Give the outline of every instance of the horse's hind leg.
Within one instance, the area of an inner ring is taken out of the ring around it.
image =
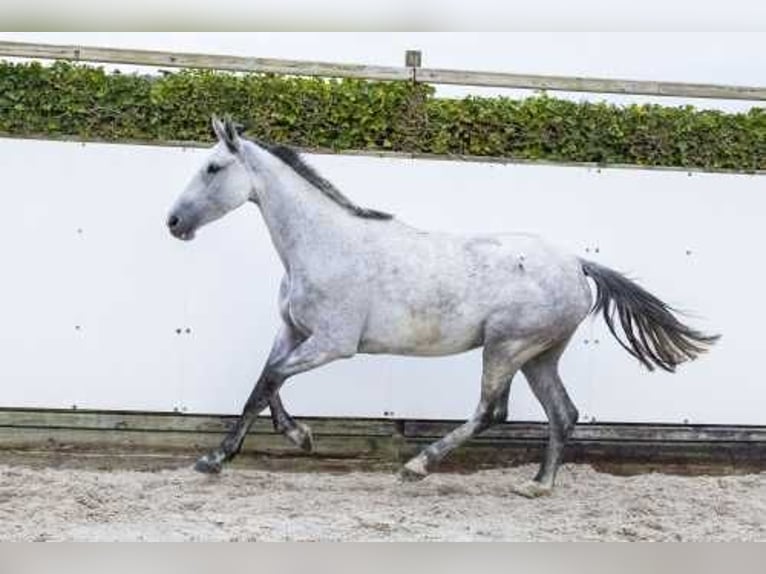
[[[508,415],[509,394],[511,385],[509,380],[508,383],[499,396],[492,410],[492,424],[500,424],[506,422]]]
[[[528,361],[522,368],[533,392],[540,402],[549,421],[549,439],[543,461],[535,478],[527,483],[513,488],[516,493],[529,497],[533,497],[548,494],[553,488],[556,474],[563,457],[563,453],[566,442],[574,428],[578,418],[578,411],[568,396],[558,373],[558,365],[560,357],[569,341],[568,339]]]
[[[480,401],[471,419],[428,447],[404,465],[400,475],[403,480],[412,481],[424,478],[430,469],[440,461],[450,452],[496,422],[496,417],[504,415],[504,410],[500,405],[504,397],[507,402],[507,393],[513,376],[525,361],[540,352],[540,347],[529,341],[523,340],[512,340],[486,344],[484,348],[482,382]]]

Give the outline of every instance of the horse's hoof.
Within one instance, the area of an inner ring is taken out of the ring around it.
[[[519,485],[511,485],[511,492],[530,499],[550,495],[552,491],[552,488],[544,485],[536,481],[528,481]]]
[[[313,435],[309,427],[300,423],[296,423],[296,427],[295,427],[286,433],[288,437],[296,446],[305,451],[311,453],[314,449]]]
[[[314,445],[313,436],[311,430],[307,427],[305,427],[305,434],[303,439],[300,444],[300,448],[309,453],[314,452]]]
[[[400,482],[417,482],[425,479],[428,475],[427,471],[419,464],[411,462],[404,465],[400,470],[398,476]]]
[[[201,473],[208,474],[218,474],[222,471],[222,466],[220,462],[212,460],[207,454],[197,460],[194,466],[194,470]]]

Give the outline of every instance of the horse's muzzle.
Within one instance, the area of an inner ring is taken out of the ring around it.
[[[167,225],[171,234],[178,239],[186,241],[190,240],[194,238],[194,229],[187,225],[185,223],[180,217],[172,213],[168,218]]]

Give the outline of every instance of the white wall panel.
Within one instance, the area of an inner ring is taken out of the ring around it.
[[[7,140],[0,140],[3,208],[0,212],[0,405],[162,410],[237,413],[259,372],[277,325],[276,295],[281,269],[256,208],[248,206],[201,231],[192,243],[174,241],[163,227],[166,211],[206,152],[202,150]],[[766,389],[760,370],[766,277],[757,252],[765,240],[763,177],[555,167],[514,166],[313,155],[311,162],[357,202],[396,213],[401,219],[424,228],[471,232],[523,230],[542,234],[574,252],[631,273],[656,295],[694,313],[693,324],[725,336],[711,354],[671,375],[646,372],[612,340],[600,320],[584,322],[562,362],[562,373],[571,395],[587,420],[765,424]],[[479,354],[473,353],[437,359],[359,356],[292,379],[282,393],[291,412],[303,415],[382,416],[385,411],[408,417],[462,418],[472,413],[479,391]],[[513,388],[511,414],[516,419],[541,419],[543,414],[520,376]]]

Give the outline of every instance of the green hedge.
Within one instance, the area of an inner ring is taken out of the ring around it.
[[[766,170],[766,114],[762,107],[735,114],[681,107],[650,105],[617,106],[605,103],[570,102],[542,95],[523,99],[469,97],[460,100],[436,98],[432,87],[404,82],[372,82],[356,80],[330,80],[189,70],[154,76],[105,72],[100,68],[62,63],[51,65],[0,62],[0,132],[12,135],[54,137],[71,136],[103,140],[210,141],[209,119],[211,114],[228,115],[248,126],[250,134],[263,139],[312,148],[391,150],[443,154],[461,154],[558,161],[611,163],[745,171]]]

